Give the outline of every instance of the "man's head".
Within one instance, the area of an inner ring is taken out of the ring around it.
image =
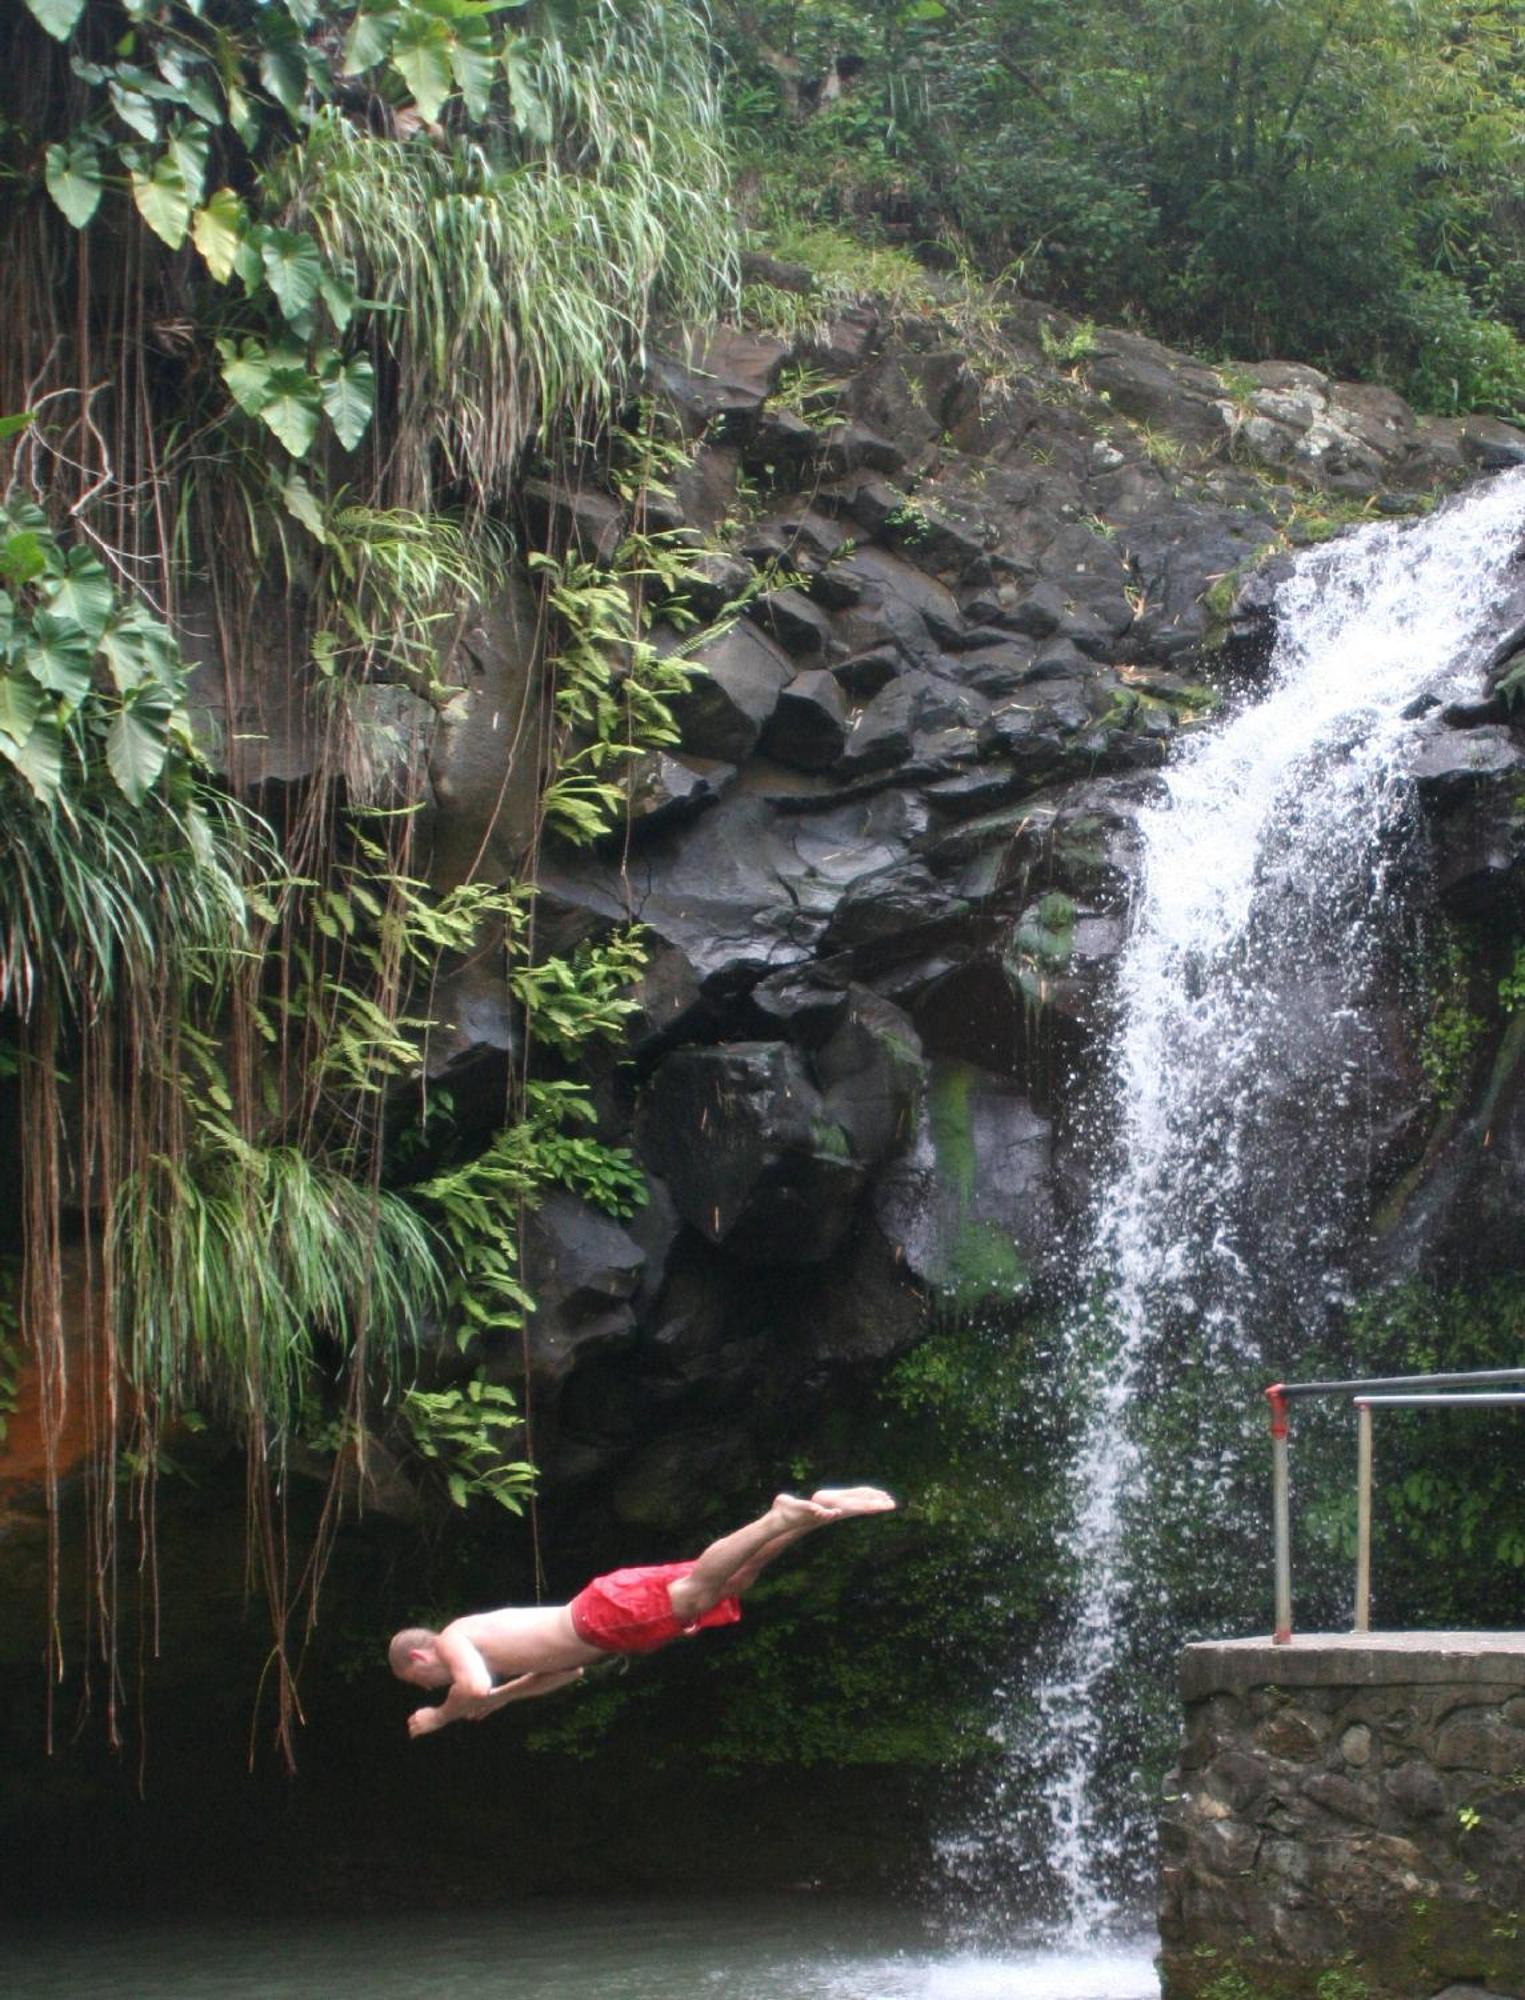
[[[449,1669],[440,1658],[438,1650],[438,1634],[426,1628],[407,1628],[395,1634],[390,1642],[388,1652],[389,1664],[394,1675],[408,1684],[422,1688],[434,1688],[448,1685],[452,1677]]]

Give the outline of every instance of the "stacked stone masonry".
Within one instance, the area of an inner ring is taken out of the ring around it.
[[[1181,1658],[1185,1727],[1179,1767],[1168,1782],[1161,1818],[1163,2000],[1471,2000],[1471,1996],[1525,1994],[1525,1634],[1312,1635],[1279,1648],[1261,1640],[1190,1646]]]

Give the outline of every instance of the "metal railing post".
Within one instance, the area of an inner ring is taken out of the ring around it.
[[[1273,1466],[1274,1590],[1274,1620],[1273,1643],[1280,1645],[1289,1644],[1292,1636],[1289,1487],[1289,1405],[1278,1383],[1268,1389]]]
[[[1366,1634],[1370,1629],[1370,1610],[1373,1424],[1371,1404],[1363,1399],[1357,1399],[1358,1435],[1357,1548],[1354,1631]]]
[[[1273,1460],[1273,1512],[1275,1572],[1274,1643],[1283,1646],[1292,1640],[1289,1502],[1289,1419],[1292,1402],[1308,1398],[1351,1395],[1358,1414],[1357,1570],[1354,1632],[1364,1634],[1370,1630],[1370,1605],[1373,1461],[1373,1413],[1376,1408],[1525,1408],[1525,1367],[1505,1369],[1272,1384],[1265,1392],[1269,1402]]]

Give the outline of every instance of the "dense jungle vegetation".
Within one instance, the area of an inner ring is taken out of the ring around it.
[[[541,829],[589,843],[619,827],[623,764],[675,735],[666,703],[688,672],[648,640],[653,603],[681,604],[687,550],[646,518],[674,459],[637,394],[652,331],[786,309],[789,294],[739,280],[743,247],[808,263],[834,292],[922,287],[950,268],[1139,325],[1212,354],[1293,356],[1392,383],[1430,410],[1525,409],[1522,5],[1441,7],[1430,0],[867,1],[698,6],[633,0],[1,0],[9,61],[0,84],[0,850],[0,1084],[22,1132],[0,1385],[24,1343],[40,1365],[50,1479],[67,1419],[86,1424],[91,1638],[113,1731],[122,1682],[111,1650],[122,1596],[153,1596],[152,1534],[163,1437],[172,1426],[223,1425],[245,1443],[253,1568],[269,1610],[276,1727],[289,1752],[299,1668],[348,1478],[382,1432],[456,1504],[530,1501],[521,1412],[483,1366],[525,1333],[517,1248],[527,1207],[556,1185],[625,1214],[641,1189],[629,1155],[601,1141],[582,1059],[620,1034],[643,944],[634,930],[558,958],[537,941],[535,873]],[[427,750],[375,695],[400,689],[432,715],[452,700],[449,661],[470,609],[496,597],[526,544],[519,486],[527,464],[565,491],[595,480],[622,493],[638,526],[605,561],[541,551],[528,570],[552,671],[514,721],[530,797],[511,870],[478,856],[443,883],[416,856]],[[468,1118],[424,1082],[438,978],[482,953],[506,968],[521,1027],[502,1100]],[[319,754],[310,783],[250,776],[272,662]],[[985,1435],[932,1354],[901,1380],[902,1409]],[[288,1459],[316,1448],[335,1468],[315,1538],[287,1531]]]
[[[786,0],[723,8],[728,120],[756,215],[803,251],[812,226],[877,227],[888,240],[939,247],[1079,312],[1127,321],[1210,354],[1304,359],[1353,376],[1386,380],[1429,409],[1518,408],[1525,391],[1525,213],[1520,194],[1525,12],[1516,4],[1440,5],[1427,0],[1098,0],[1072,7],[1041,0],[878,0],[878,5]]]

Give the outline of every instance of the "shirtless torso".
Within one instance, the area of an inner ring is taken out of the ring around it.
[[[453,1642],[471,1647],[488,1669],[494,1684],[524,1673],[557,1672],[591,1663],[601,1657],[599,1649],[577,1637],[568,1605],[528,1607],[508,1607],[461,1617],[444,1627],[440,1634],[442,1649],[449,1653]]]

